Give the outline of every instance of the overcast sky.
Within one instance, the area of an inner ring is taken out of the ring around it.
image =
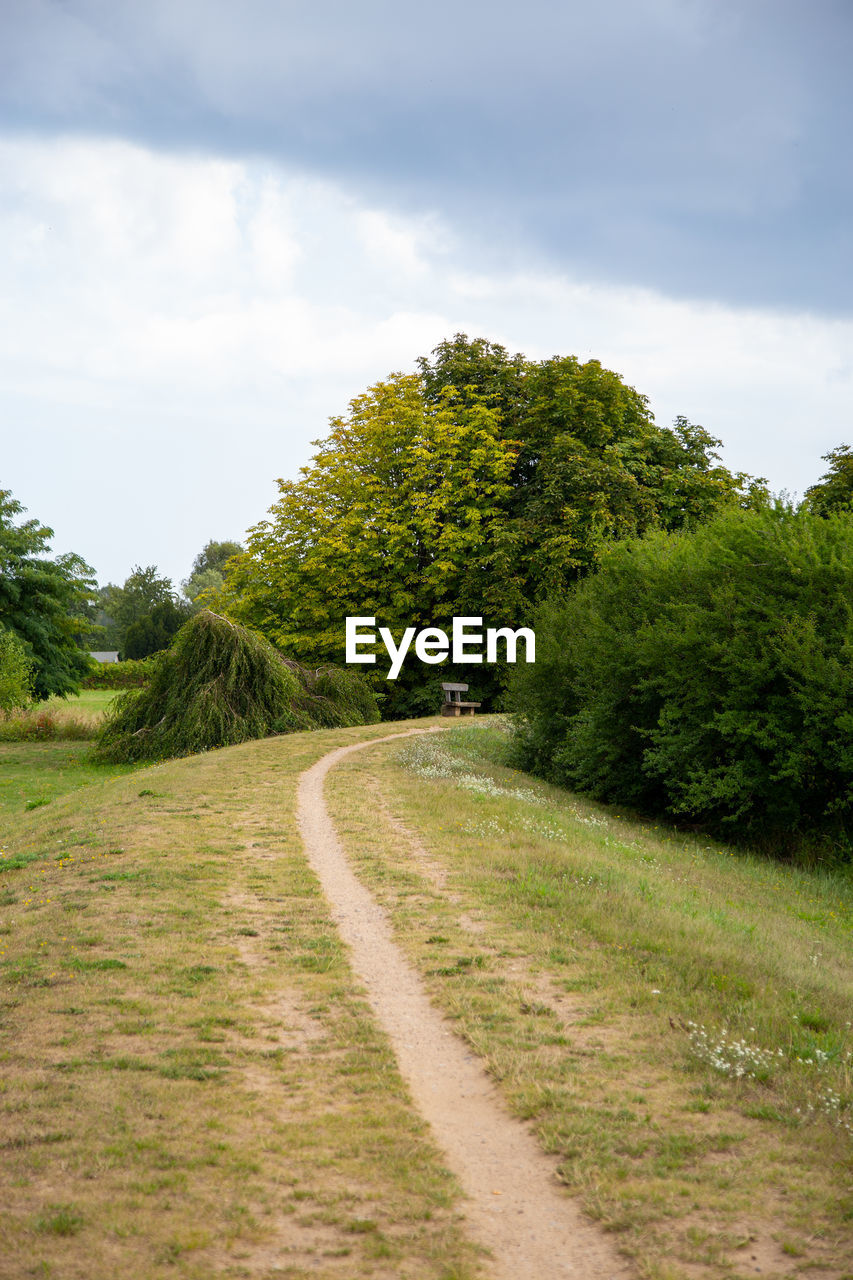
[[[276,498],[275,478],[296,476],[329,421],[366,387],[462,329],[535,357],[566,353],[598,358],[646,395],[661,425],[682,413],[723,439],[726,464],[768,477],[772,489],[800,493],[824,472],[821,454],[852,437],[850,409],[853,380],[851,85],[853,4],[837,0],[604,0],[596,7],[569,0],[434,0],[428,7],[392,0],[40,0],[0,0],[0,483],[57,532],[53,549],[82,553],[104,583],[151,562],[179,581],[206,540],[241,537]]]

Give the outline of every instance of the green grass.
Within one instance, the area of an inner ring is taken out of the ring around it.
[[[93,690],[81,690],[79,694],[62,698],[52,698],[41,704],[45,709],[75,718],[97,720],[121,691],[108,689],[95,689]]]
[[[295,783],[298,773],[335,745],[388,731],[378,727],[290,735],[160,765],[58,797],[47,806],[6,816],[3,842],[12,868],[0,871],[0,1278],[50,1274],[68,1280],[106,1280],[111,1277],[310,1276],[332,1279],[472,1280],[477,1255],[460,1233],[457,1189],[408,1098],[389,1049],[352,974],[295,830]]]
[[[720,1278],[749,1273],[745,1241],[760,1249],[763,1270],[788,1276],[841,1265],[853,1246],[853,1048],[850,974],[853,970],[853,885],[849,874],[810,874],[626,816],[537,782],[506,767],[506,735],[480,720],[470,727],[353,757],[330,777],[333,812],[362,873],[392,913],[402,943],[458,1030],[484,1059],[515,1113],[534,1124],[543,1145],[557,1156],[561,1178],[634,1259],[642,1276]],[[781,1241],[800,1251],[797,1265],[781,1252]]]
[[[0,891],[0,1279],[31,1273],[94,1280],[117,1274],[188,1277],[273,1275],[429,1280],[477,1275],[477,1258],[460,1233],[458,1192],[409,1101],[385,1038],[377,1029],[304,856],[294,825],[294,784],[299,772],[331,748],[407,727],[379,726],[287,736],[121,774],[62,760],[69,744],[3,744],[0,759],[21,751],[19,793],[4,810]],[[648,1280],[723,1280],[757,1274],[848,1276],[853,1233],[850,1022],[853,899],[850,877],[796,871],[594,805],[506,768],[506,735],[483,718],[442,735],[358,752],[329,776],[330,805],[359,871],[387,905],[404,946],[440,1006],[486,1065],[511,1109],[534,1127],[566,1185]],[[27,810],[53,771],[58,776],[48,804]]]
[[[106,766],[94,763],[89,759],[90,745],[85,742],[48,741],[44,742],[0,742],[0,815],[10,815],[51,803],[61,796],[106,779],[129,772],[129,766]]]

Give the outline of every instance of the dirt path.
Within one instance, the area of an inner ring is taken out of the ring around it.
[[[395,943],[387,916],[350,868],[325,805],[323,785],[327,772],[349,753],[424,730],[414,730],[333,750],[300,776],[298,790],[298,822],[309,860],[320,880],[342,937],[351,949],[353,969],[365,986],[371,1005],[392,1042],[399,1066],[417,1104],[469,1199],[464,1209],[472,1237],[493,1253],[488,1269],[494,1280],[626,1280],[631,1273],[605,1236],[589,1223],[555,1180],[554,1162],[543,1154],[527,1128],[511,1118],[475,1055],[455,1035],[440,1013],[432,1006],[418,976]]]

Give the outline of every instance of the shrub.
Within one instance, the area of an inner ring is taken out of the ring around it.
[[[99,735],[97,753],[102,759],[119,762],[180,756],[284,732],[327,724],[358,724],[379,720],[376,702],[356,676],[346,672],[305,673],[296,664],[287,662],[268,642],[253,632],[205,609],[184,624],[170,649],[157,660],[149,685],[120,695],[108,711]]]
[[[23,644],[14,632],[0,625],[0,713],[8,712],[27,706],[32,695],[33,662],[28,656]]]
[[[98,663],[93,671],[82,680],[82,687],[88,689],[122,689],[142,687],[150,680],[156,668],[159,655],[139,660],[127,660],[115,663]]]
[[[603,799],[687,819],[730,837],[779,852],[819,850],[822,856],[851,856],[853,839],[853,515],[822,517],[781,507],[761,512],[729,511],[690,533],[658,534],[613,548],[600,572],[565,599],[544,606],[537,621],[537,664],[517,669],[511,696],[519,717],[521,754],[528,768]]]
[[[303,690],[299,705],[311,723],[305,727],[343,727],[347,725],[376,722],[380,719],[375,692],[364,677],[338,667],[326,666],[311,671],[289,660],[287,664],[299,680]]]

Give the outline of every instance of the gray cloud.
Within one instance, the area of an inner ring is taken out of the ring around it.
[[[680,295],[830,311],[848,311],[853,251],[850,224],[852,180],[849,162],[851,8],[844,0],[644,0],[611,0],[600,6],[530,0],[527,5],[436,0],[428,8],[380,0],[277,3],[272,0],[158,0],[143,7],[128,0],[7,1],[0,17],[0,110],[7,129],[42,132],[75,131],[131,137],[155,146],[269,156],[348,183],[364,195],[408,210],[433,208],[476,234],[498,262],[514,252],[590,279],[650,286]]]

